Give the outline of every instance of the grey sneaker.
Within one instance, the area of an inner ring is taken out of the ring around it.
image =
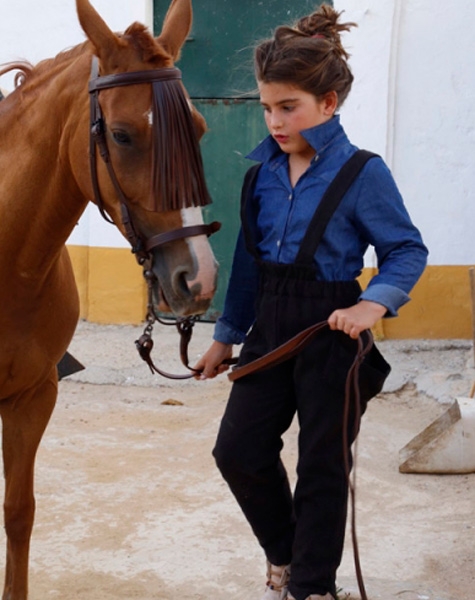
[[[261,600],[287,600],[287,588],[290,576],[290,565],[286,565],[276,566],[267,561],[267,580],[265,592]]]
[[[328,593],[323,596],[321,595],[313,594],[307,597],[306,600],[335,600],[333,596],[329,593]],[[287,600],[295,600],[295,598],[290,594],[287,595]]]

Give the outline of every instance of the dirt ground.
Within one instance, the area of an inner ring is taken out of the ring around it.
[[[212,381],[173,382],[151,374],[136,352],[134,341],[142,331],[141,327],[98,326],[81,322],[69,351],[88,368],[62,381],[57,406],[38,453],[36,476],[37,513],[31,551],[30,600],[103,600],[122,599],[163,600],[259,600],[264,584],[264,557],[214,464],[211,451],[230,385],[225,376]],[[473,600],[475,596],[475,475],[408,475],[399,473],[399,450],[448,407],[444,404],[457,396],[467,396],[474,376],[472,347],[468,341],[432,342],[424,341],[383,342],[379,345],[394,369],[382,394],[370,402],[357,447],[357,524],[363,574],[370,600]],[[173,327],[156,329],[154,358],[166,369],[179,371],[177,337]],[[338,582],[353,598],[358,599],[351,541],[349,536]],[[213,328],[208,324],[197,324],[192,344],[192,361],[207,348]],[[296,453],[296,428],[294,424],[285,437],[284,459],[293,478]]]

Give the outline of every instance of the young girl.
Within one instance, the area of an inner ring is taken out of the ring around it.
[[[356,353],[357,337],[383,317],[395,316],[425,267],[427,252],[418,231],[411,222],[389,170],[379,156],[362,154],[350,143],[335,113],[348,95],[353,80],[339,34],[354,24],[339,22],[340,14],[326,5],[301,20],[293,27],[278,27],[273,38],[260,44],[255,51],[255,70],[269,136],[247,157],[259,163],[247,173],[243,189],[241,230],[238,240],[223,315],[217,322],[212,345],[197,365],[202,379],[214,377],[228,368],[221,363],[232,355],[232,345],[244,343],[238,364],[243,365],[265,354],[310,325],[327,320],[329,327],[299,354],[278,366],[243,377],[234,382],[213,453],[220,469],[267,557],[267,583],[262,600],[311,600],[336,598],[336,572],[342,557],[346,521],[348,484],[343,461],[359,429],[357,415],[364,412],[368,400],[380,391],[390,368],[374,346],[359,371],[361,409],[352,406],[345,450],[343,426],[346,375]],[[299,423],[297,482],[293,495],[280,455],[283,434],[289,427],[296,412]],[[380,269],[363,293],[356,280],[363,267],[363,257],[369,244],[375,248]]]

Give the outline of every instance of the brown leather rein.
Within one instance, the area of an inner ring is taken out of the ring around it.
[[[361,600],[368,600],[361,567],[356,528],[356,474],[357,436],[355,443],[353,477],[351,477],[350,461],[348,447],[348,429],[350,405],[353,398],[355,403],[355,422],[358,429],[361,416],[361,406],[359,386],[359,370],[363,361],[373,346],[373,337],[370,330],[366,330],[357,339],[357,351],[353,362],[348,372],[345,385],[345,399],[343,421],[343,448],[345,471],[348,483],[351,502],[351,531],[355,570]],[[232,382],[250,374],[273,367],[291,358],[300,352],[324,329],[329,326],[327,321],[322,321],[305,329],[277,348],[261,357],[245,365],[235,367],[228,377]]]
[[[217,220],[209,224],[201,224],[183,227],[156,235],[146,239],[139,235],[134,226],[128,206],[130,201],[123,192],[112,164],[106,136],[106,125],[99,101],[100,90],[123,86],[181,80],[181,71],[174,67],[99,76],[99,61],[94,55],[91,66],[91,76],[88,87],[90,96],[90,137],[89,148],[91,177],[95,202],[103,218],[110,223],[114,222],[106,212],[100,190],[97,168],[97,148],[106,167],[120,204],[121,218],[127,237],[138,263],[144,267],[144,275],[148,288],[148,303],[146,319],[147,323],[143,335],[135,342],[140,355],[147,363],[152,371],[170,379],[186,379],[196,375],[196,371],[190,368],[188,362],[187,350],[196,316],[168,321],[162,320],[154,310],[152,287],[158,285],[157,279],[146,263],[152,260],[151,253],[154,249],[177,240],[200,235],[211,235],[220,229],[221,225]],[[185,375],[175,375],[163,371],[154,365],[150,354],[153,348],[152,329],[155,321],[176,325],[181,337],[180,344],[180,354],[183,364],[192,372]],[[206,191],[201,190],[201,195],[196,203],[191,199],[187,205],[202,205],[207,203]],[[180,92],[175,90],[175,97],[179,99],[184,110],[189,110],[186,100]],[[192,131],[190,145],[197,146]],[[192,125],[188,114],[183,120]],[[196,152],[196,148],[192,147],[192,152]]]

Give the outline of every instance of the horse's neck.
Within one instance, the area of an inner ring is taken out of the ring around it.
[[[0,185],[1,211],[0,228],[3,260],[15,260],[18,268],[25,273],[37,274],[48,269],[57,259],[64,244],[88,202],[75,181],[70,160],[70,145],[80,129],[88,126],[75,123],[85,112],[85,82],[68,74],[73,67],[69,66],[49,80],[45,75],[36,87],[26,83],[24,91],[18,90],[18,100],[3,117],[0,124],[0,136],[2,140],[0,151]],[[84,149],[84,164],[81,168],[87,168],[87,145]]]

